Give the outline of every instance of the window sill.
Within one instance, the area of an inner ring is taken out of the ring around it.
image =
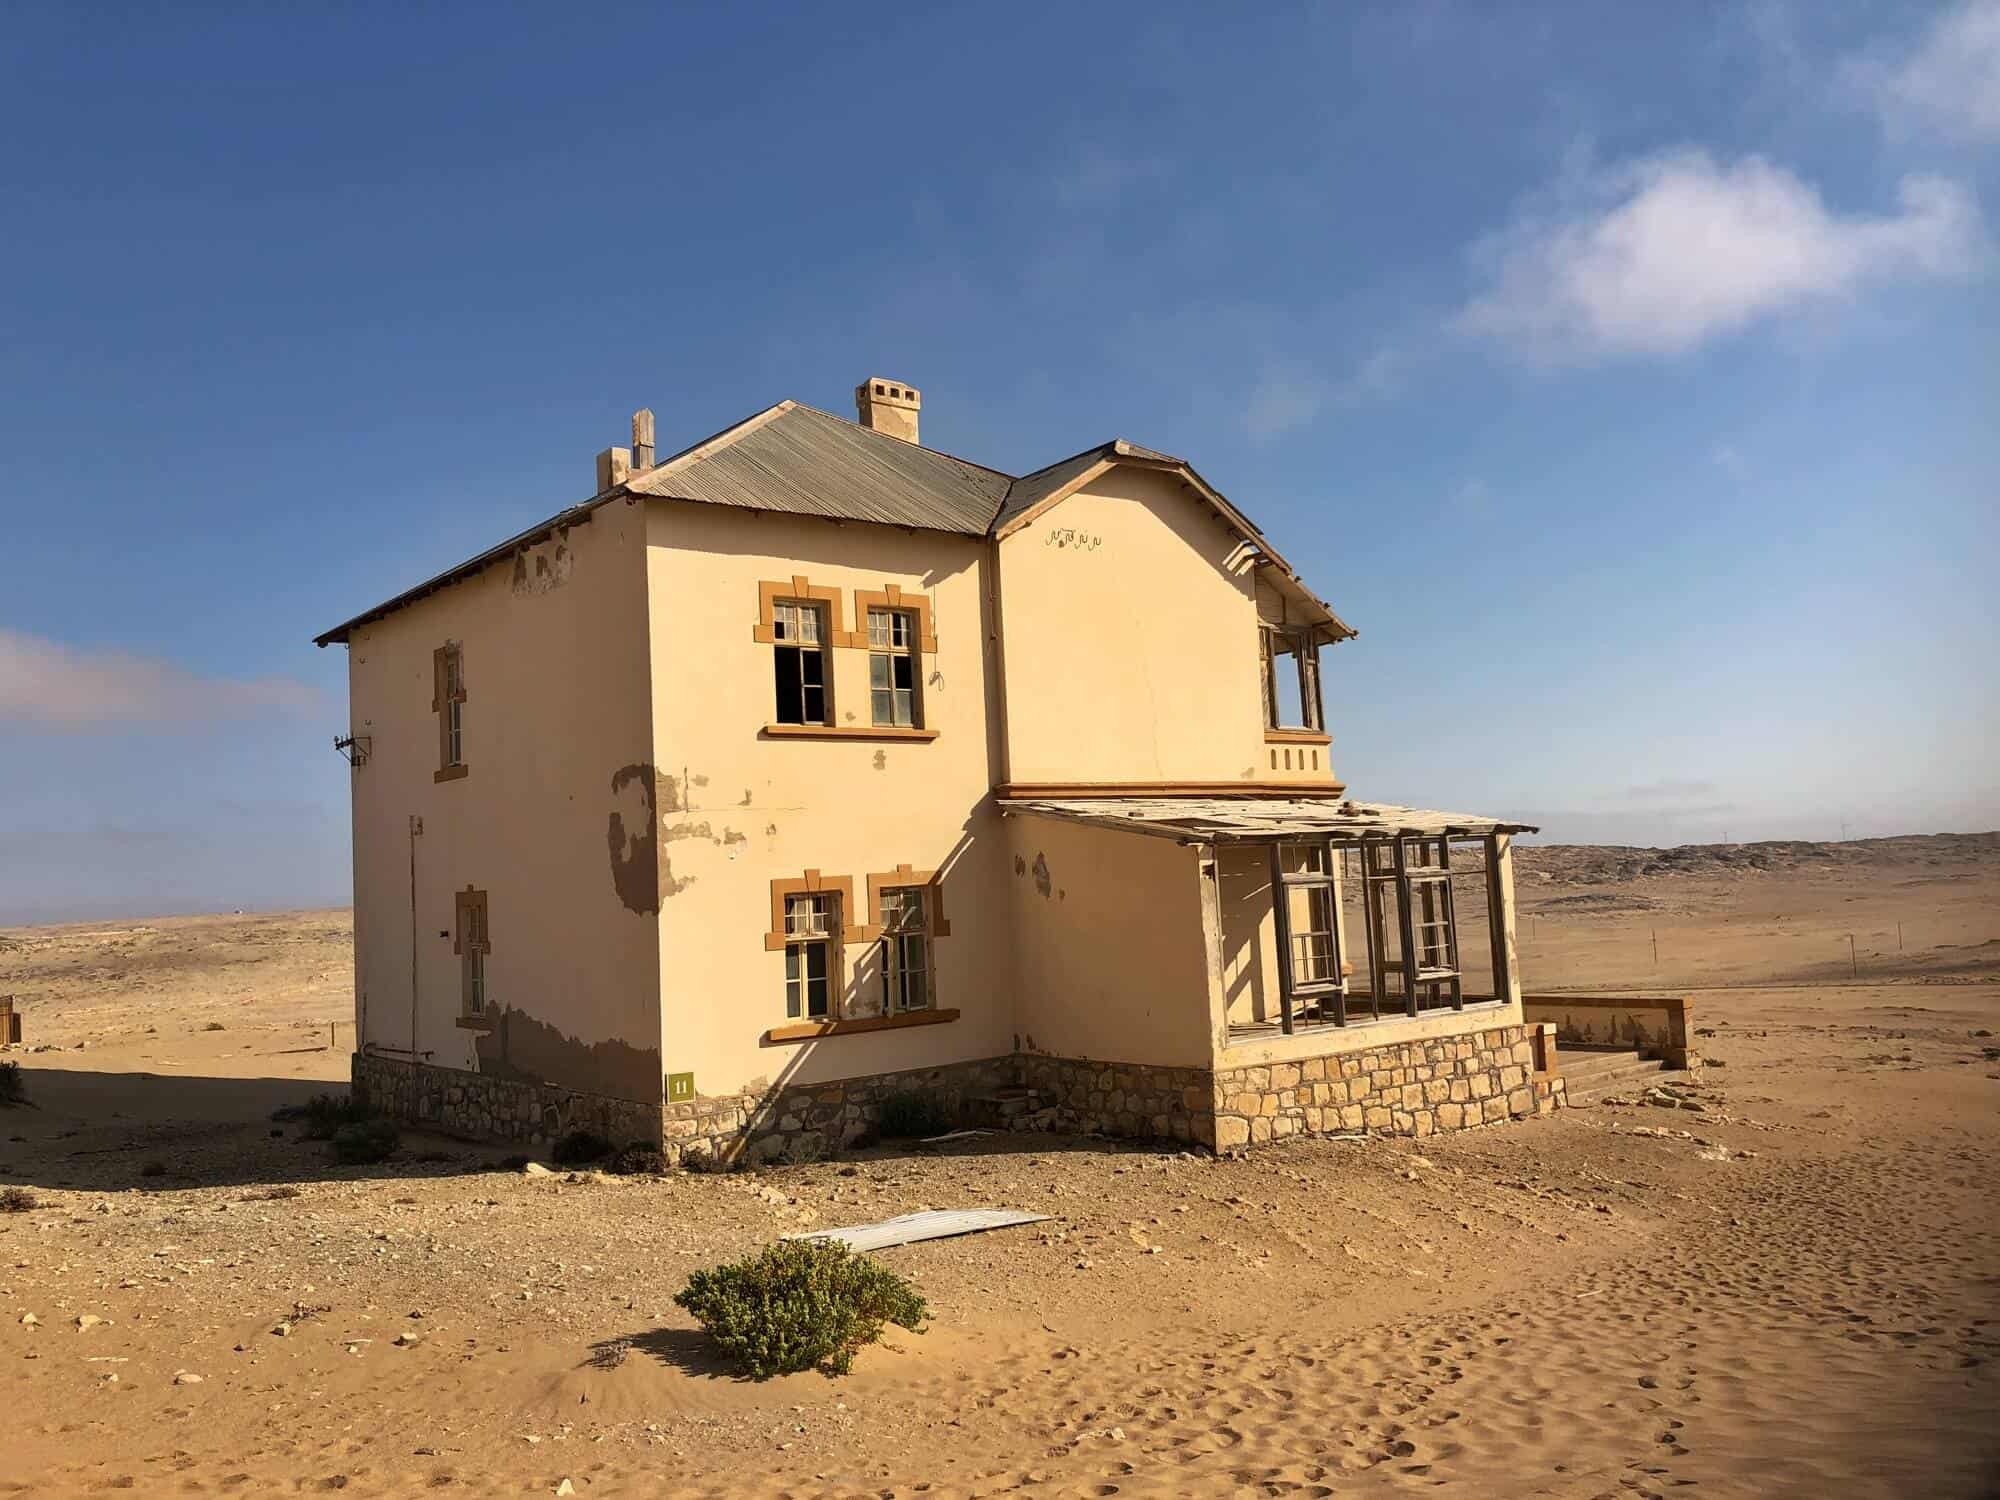
[[[926,742],[936,739],[939,734],[938,730],[881,726],[840,726],[784,724],[766,724],[761,731],[764,737],[775,738],[831,739]]]
[[[489,1015],[460,1015],[455,1020],[455,1024],[458,1028],[482,1032],[491,1032],[497,1029],[497,1022]]]
[[[1267,728],[1263,731],[1266,744],[1319,746],[1330,747],[1332,738],[1327,732],[1300,728]]]
[[[823,1022],[795,1023],[769,1029],[762,1039],[763,1046],[782,1045],[852,1034],[948,1023],[958,1020],[961,1012],[956,1008],[906,1012],[892,1015]]]
[[[464,764],[439,768],[434,774],[434,782],[439,783],[464,778],[468,773],[469,767]]]

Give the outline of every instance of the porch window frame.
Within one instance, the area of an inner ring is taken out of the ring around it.
[[[1338,853],[1331,839],[1275,840],[1270,845],[1271,888],[1276,927],[1281,1031],[1287,1035],[1295,1033],[1295,998],[1331,1000],[1334,1025],[1346,1026],[1346,987],[1339,907],[1334,871]],[[1325,889],[1331,950],[1331,978],[1300,983],[1296,980],[1290,901],[1290,891]],[[1292,848],[1318,849],[1326,858],[1324,871],[1286,871],[1285,850]]]
[[[936,1009],[935,952],[932,941],[931,888],[923,883],[873,887],[881,946],[882,1014],[891,1017]],[[910,1004],[908,994],[911,977],[921,980],[921,1000]],[[913,968],[908,964],[908,945],[913,945],[922,958],[921,964]],[[915,924],[909,924],[910,897],[914,897]]]
[[[786,1019],[811,1022],[830,1022],[840,1020],[842,985],[840,958],[843,914],[838,890],[796,891],[784,895]],[[817,1016],[810,1009],[812,977],[808,967],[813,950],[820,951],[822,968],[819,980],[824,989],[824,1010]],[[818,920],[814,926],[794,919],[801,911]]]

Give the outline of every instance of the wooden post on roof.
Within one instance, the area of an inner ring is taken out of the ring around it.
[[[1294,1029],[1292,997],[1293,985],[1290,916],[1284,893],[1281,843],[1273,841],[1270,846],[1270,893],[1275,918],[1278,980],[1282,1032],[1290,1036]]]

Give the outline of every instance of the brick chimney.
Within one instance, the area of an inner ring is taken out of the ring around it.
[[[914,444],[919,442],[920,392],[907,384],[878,377],[872,377],[855,388],[855,399],[860,425]]]

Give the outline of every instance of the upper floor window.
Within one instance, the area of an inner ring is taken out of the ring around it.
[[[879,916],[883,947],[883,1010],[886,1015],[928,1009],[931,1004],[931,927],[926,887],[919,886],[886,888],[881,891]]]
[[[439,746],[439,766],[434,779],[445,780],[465,774],[464,707],[467,698],[462,646],[455,641],[434,650],[434,693],[433,710],[438,716]]]
[[[789,894],[784,897],[785,964],[787,1017],[795,1019],[824,1020],[832,1018],[836,936],[840,931],[839,894],[830,891]]]
[[[917,619],[911,610],[869,608],[867,614],[872,723],[877,726],[921,727]]]
[[[829,684],[828,627],[821,606],[796,600],[773,604],[771,632],[773,641],[776,696],[776,723],[826,725],[832,724]]]
[[[1267,727],[1324,731],[1320,684],[1318,637],[1312,629],[1290,631],[1267,625],[1262,628],[1264,695]]]

